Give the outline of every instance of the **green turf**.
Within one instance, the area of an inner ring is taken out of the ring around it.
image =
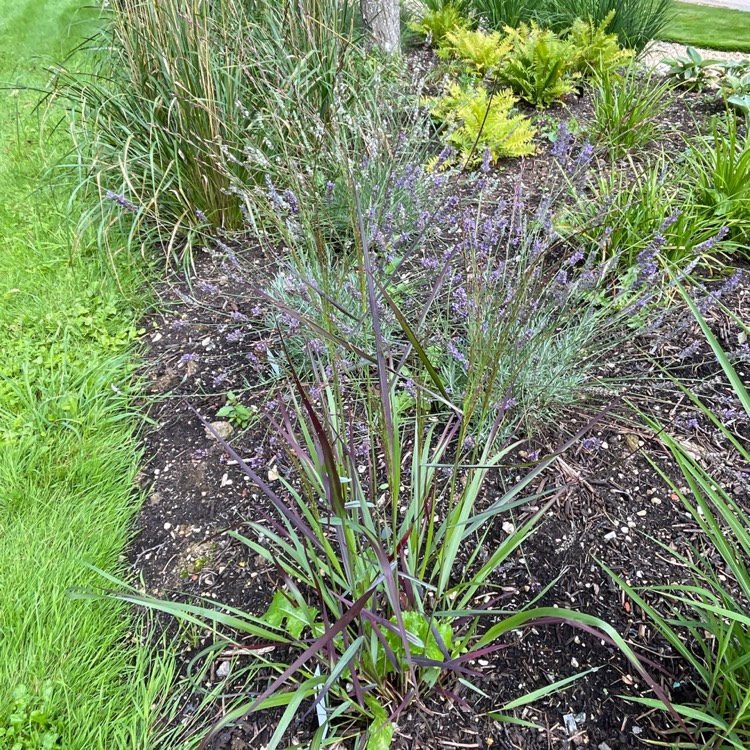
[[[75,600],[68,595],[70,587],[99,585],[102,581],[84,562],[115,572],[138,504],[132,486],[139,459],[133,419],[128,419],[132,340],[139,311],[137,264],[121,267],[118,280],[94,249],[74,243],[75,215],[66,205],[70,189],[63,170],[47,171],[71,146],[65,128],[53,129],[61,114],[53,110],[46,118],[37,106],[39,95],[23,86],[45,87],[49,75],[44,69],[95,27],[88,0],[0,0],[0,136],[0,533],[0,750],[17,747],[4,733],[14,726],[9,709],[23,710],[24,697],[14,694],[22,685],[30,697],[25,716],[40,708],[51,724],[26,723],[28,750],[46,748],[43,735],[59,733],[64,750],[86,750],[151,747],[152,705],[168,683],[170,664],[161,663],[149,678],[149,653],[137,648],[132,637],[135,624],[125,608],[108,602]]]
[[[660,36],[663,40],[677,42],[691,46],[711,49],[744,52],[750,52],[750,13],[742,11],[678,2],[673,2],[675,15]]]

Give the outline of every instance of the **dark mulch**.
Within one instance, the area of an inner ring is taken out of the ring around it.
[[[242,251],[245,281],[222,257],[199,257],[191,288],[177,279],[161,288],[163,312],[146,321],[148,347],[146,366],[154,427],[144,436],[145,461],[138,485],[147,492],[128,556],[148,593],[189,599],[202,596],[261,615],[279,584],[278,575],[224,531],[258,515],[266,501],[201,424],[194,410],[213,422],[230,389],[243,393],[243,403],[262,410],[277,384],[260,380],[260,369],[250,361],[267,333],[254,324],[254,286],[275,271],[275,261],[257,251]],[[687,542],[701,542],[695,525],[648,459],[676,478],[675,469],[662,443],[631,418],[608,418],[595,432],[602,442],[597,450],[572,449],[542,477],[548,485],[565,486],[535,534],[496,575],[509,607],[522,606],[553,580],[557,582],[538,603],[583,611],[608,621],[636,649],[662,665],[665,673],[653,672],[668,691],[685,676],[643,616],[602,571],[599,560],[630,582],[645,584],[686,582],[688,572],[664,555],[654,539],[683,550]],[[531,750],[585,746],[616,750],[657,738],[670,725],[663,715],[645,710],[620,696],[650,694],[648,687],[614,648],[584,632],[563,627],[512,633],[505,648],[475,666],[484,673],[479,685],[489,698],[463,693],[472,711],[436,699],[415,705],[399,718],[396,748],[521,748]],[[666,380],[650,372],[648,388],[642,385],[630,395],[667,425],[716,477],[750,507],[748,467],[735,466],[724,440]],[[273,483],[286,468],[281,448],[262,421],[249,431],[234,430],[230,440],[237,451]],[[706,344],[677,366],[680,375],[697,379],[702,396],[717,409],[729,408],[732,397]],[[524,693],[589,668],[596,670],[564,691],[516,712],[519,717],[541,725],[540,731],[497,722],[485,714]],[[274,717],[253,716],[239,728],[220,734],[212,747],[233,750],[262,747],[274,729]],[[715,308],[710,314],[711,326],[728,349],[737,348],[737,326]],[[750,320],[750,287],[741,284],[726,301],[741,318]],[[525,162],[523,169],[531,186],[543,184],[547,166],[543,156]],[[683,105],[673,105],[664,126],[688,128],[693,121]],[[525,450],[554,448],[564,436],[552,432],[534,437]],[[692,342],[696,330],[687,328],[679,339],[663,345],[675,353]],[[750,441],[750,427],[727,412],[729,423],[744,440]],[[485,543],[489,549],[506,535],[499,522]],[[309,717],[292,731],[305,737],[312,728]],[[518,526],[532,510],[525,507],[509,520]],[[518,178],[518,165],[507,168],[509,186]],[[249,316],[248,324],[230,318],[233,310]],[[624,353],[619,369],[639,360]],[[585,116],[586,101],[571,103]],[[740,367],[741,376],[749,382],[748,366]],[[487,497],[501,491],[490,482]],[[633,377],[643,381],[644,372],[632,371]],[[701,101],[687,98],[688,108]],[[526,452],[514,456],[522,464]]]

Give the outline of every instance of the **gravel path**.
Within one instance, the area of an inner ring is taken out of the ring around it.
[[[646,67],[655,68],[661,72],[665,72],[667,67],[662,64],[662,59],[684,56],[686,52],[686,45],[676,43],[660,41],[654,41],[649,44],[641,55],[639,59]],[[699,53],[705,58],[715,59],[724,61],[731,60],[750,60],[750,54],[745,53],[721,51],[696,48]]]

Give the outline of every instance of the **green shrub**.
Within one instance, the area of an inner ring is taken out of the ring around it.
[[[469,21],[462,16],[460,10],[452,4],[447,4],[439,8],[432,10],[428,8],[419,20],[408,22],[408,28],[431,41],[434,45],[440,45],[448,33],[464,29],[469,26]]]
[[[493,162],[504,157],[517,157],[533,154],[535,150],[532,140],[535,132],[530,120],[522,114],[513,114],[513,108],[517,100],[509,90],[499,90],[490,94],[482,84],[473,87],[454,84],[446,94],[430,101],[432,116],[448,125],[447,140],[459,150],[463,157],[473,163],[479,162],[488,151]]]
[[[643,147],[658,140],[664,132],[657,120],[671,102],[673,86],[668,82],[663,81],[654,74],[646,75],[632,64],[622,76],[604,75],[597,78],[593,85],[592,100],[595,117],[591,130],[595,139],[606,145],[614,156],[620,156],[631,150]]]
[[[533,21],[529,24],[521,24],[516,30],[506,26],[505,30],[512,45],[512,51],[505,56],[496,73],[496,78],[499,83],[509,87],[522,98],[531,104],[539,107],[546,106],[575,91],[577,74],[573,66],[575,55],[575,49],[572,43],[562,39],[551,30],[542,29]]]
[[[608,74],[629,63],[633,57],[633,52],[620,46],[617,35],[607,31],[614,17],[614,11],[597,24],[593,20],[585,21],[577,18],[565,33],[565,38],[575,46],[575,68],[585,76]]]
[[[465,28],[461,28],[448,33],[438,51],[438,55],[442,57],[454,57],[469,65],[471,71],[480,76],[484,76],[489,71],[495,69],[505,56],[510,52],[512,44],[508,38],[498,32],[487,33],[480,30],[471,31]]]

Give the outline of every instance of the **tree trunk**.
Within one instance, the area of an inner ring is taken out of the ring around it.
[[[371,33],[376,44],[387,54],[395,54],[400,52],[400,5],[399,0],[360,0],[363,19],[365,26]]]

